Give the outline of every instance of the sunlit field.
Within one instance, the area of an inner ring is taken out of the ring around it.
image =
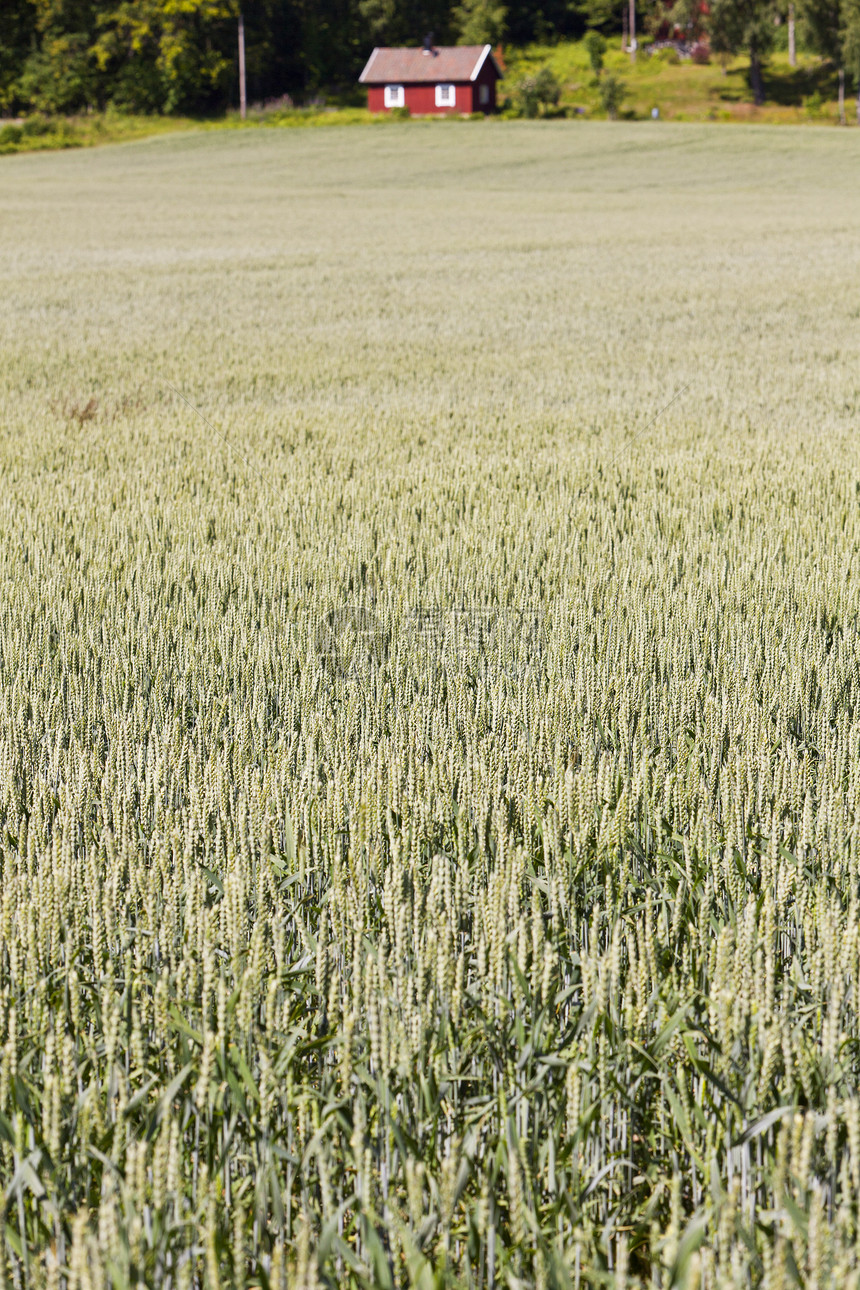
[[[860,1261],[860,450],[860,134],[785,128],[491,122],[374,129],[180,135],[84,152],[6,157],[0,164],[0,1137],[4,1286],[439,1288],[857,1286]]]

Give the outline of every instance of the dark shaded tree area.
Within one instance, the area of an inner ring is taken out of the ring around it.
[[[503,38],[516,45],[582,35],[587,30],[620,36],[624,0],[469,0],[0,0],[0,114],[35,111],[56,115],[112,105],[127,112],[214,114],[238,104],[237,29],[240,3],[245,25],[248,99],[254,103],[288,94],[301,103],[322,92],[358,96],[356,78],[374,44],[416,44],[431,30],[439,43],[496,43]],[[764,66],[774,40],[775,24],[788,0],[637,0],[638,27],[656,34],[668,25],[710,41],[714,53],[746,53],[750,60],[750,89],[757,102],[765,95]],[[860,0],[796,0],[807,43],[860,87]]]
[[[237,23],[240,0],[2,0],[0,7],[0,113],[34,110],[57,114],[114,105],[124,111],[214,113],[237,103]],[[429,30],[439,42],[498,41],[502,35],[516,42],[581,35],[589,18],[583,0],[523,0],[506,8],[499,0],[243,0],[249,101],[261,101],[288,93],[300,99],[328,90],[349,92],[374,43],[418,43]]]

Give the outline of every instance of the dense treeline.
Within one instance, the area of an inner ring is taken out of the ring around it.
[[[238,101],[237,0],[4,0],[0,29],[0,109],[64,112],[111,103],[124,110],[195,112],[220,109]],[[415,43],[430,29],[441,42],[504,34],[514,41],[581,34],[590,16],[568,0],[522,0],[507,12],[482,0],[453,4],[448,0],[246,0],[243,6],[249,98],[259,100],[285,93],[308,95],[325,88],[351,87],[374,42]]]
[[[628,0],[517,0],[505,8],[501,0],[3,0],[0,22],[0,113],[31,111],[56,114],[110,106],[131,112],[218,112],[238,102],[237,25],[241,5],[244,18],[249,99],[261,101],[287,93],[303,99],[325,90],[348,93],[374,43],[416,43],[429,30],[440,42],[510,41],[514,44],[580,36],[589,28],[620,35]],[[780,22],[796,9],[801,31],[809,46],[860,85],[860,0],[709,0],[645,0],[637,5],[637,30],[708,41],[716,54],[747,53],[750,61],[750,89],[758,102],[764,95],[762,69]]]

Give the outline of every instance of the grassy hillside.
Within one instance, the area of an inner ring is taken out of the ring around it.
[[[756,108],[748,88],[748,60],[739,57],[722,66],[716,59],[703,67],[661,50],[650,56],[641,48],[634,62],[620,47],[620,40],[612,41],[605,60],[605,69],[623,78],[628,90],[621,115],[638,119],[650,117],[652,108],[657,107],[663,119],[691,121],[742,121],[764,123],[838,123],[838,93],[836,69],[814,56],[800,52],[795,69],[790,67],[786,51],[775,51],[767,66],[765,81],[767,102]],[[519,78],[545,64],[552,68],[563,88],[561,107],[569,112],[578,109],[588,116],[602,116],[599,91],[583,43],[564,42],[554,46],[534,46],[506,53],[507,73],[504,90],[510,93]],[[850,96],[846,106],[847,123],[856,124],[856,107]]]
[[[396,1288],[856,1286],[860,1222],[860,776],[860,542],[857,133],[514,121],[510,124],[179,135],[117,148],[6,158],[0,192],[0,1145],[4,1202],[0,1270],[5,1285]]]

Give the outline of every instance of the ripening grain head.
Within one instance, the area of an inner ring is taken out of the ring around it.
[[[845,163],[856,142],[836,132],[488,124],[198,136],[68,156],[12,158],[3,165],[0,348],[0,1144],[7,1183],[3,1275],[15,1284],[304,1285],[537,1285],[651,1285],[696,1284],[845,1284],[854,1271],[860,1171],[856,994],[860,715],[856,307],[850,283],[860,232]]]

